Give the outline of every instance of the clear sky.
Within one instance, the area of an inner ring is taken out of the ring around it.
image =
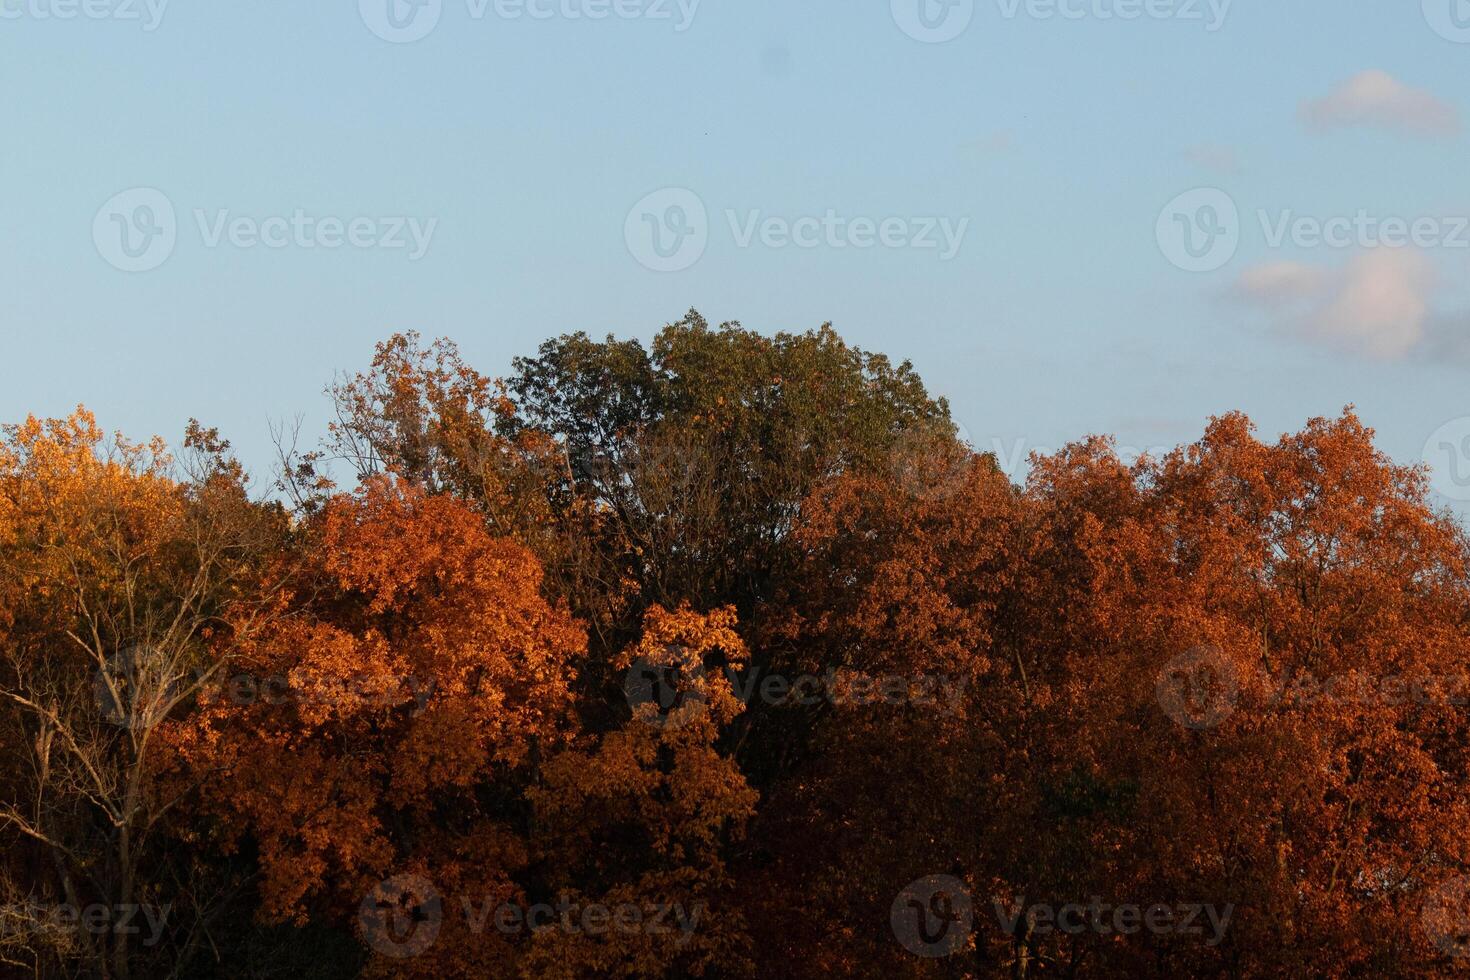
[[[934,392],[946,395],[974,445],[1011,461],[1095,431],[1140,449],[1196,439],[1209,415],[1242,408],[1269,437],[1352,402],[1400,462],[1445,445],[1440,486],[1469,499],[1470,471],[1470,289],[1470,142],[1470,2],[1456,0],[1176,0],[290,0],[233,3],[148,0],[0,0],[0,285],[0,418],[62,414],[83,401],[112,429],[177,438],[190,415],[222,428],[256,470],[270,465],[269,420],[305,414],[309,434],[326,419],[321,390],[336,372],[364,367],[375,341],[404,328],[453,337],[480,369],[497,374],[547,336],[579,329],[646,337],[690,308],[761,331],[808,329],[830,320],[851,342],[913,361]]]

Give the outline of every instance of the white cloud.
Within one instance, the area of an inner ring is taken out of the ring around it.
[[[1461,127],[1460,115],[1456,108],[1427,91],[1409,86],[1383,71],[1371,70],[1357,74],[1339,85],[1324,98],[1303,102],[1298,115],[1306,125],[1318,129],[1338,127],[1372,127],[1402,131],[1421,136],[1445,136],[1457,134]]]
[[[1425,339],[1430,316],[1430,296],[1436,284],[1432,266],[1422,253],[1407,249],[1378,248],[1359,253],[1338,269],[1283,262],[1251,267],[1242,273],[1234,288],[1237,297],[1265,309],[1276,317],[1280,327],[1295,336],[1380,360],[1398,360],[1418,348]]]

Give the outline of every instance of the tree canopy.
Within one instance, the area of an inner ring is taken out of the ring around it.
[[[471,367],[451,342],[397,334],[328,391],[336,419],[319,449],[284,453],[276,494],[260,499],[222,434],[191,421],[179,451],[106,434],[88,411],[4,427],[0,458],[0,973],[38,977],[1089,977],[1446,976],[1470,963],[1470,549],[1463,529],[1431,503],[1424,472],[1388,460],[1352,408],[1267,440],[1239,413],[1209,419],[1198,442],[1126,464],[1102,435],[1035,458],[1022,485],[960,439],[945,400],[929,393],[910,365],[848,346],[831,327],[767,336],[690,314],[644,343],[575,333],[549,340],[498,378]]]

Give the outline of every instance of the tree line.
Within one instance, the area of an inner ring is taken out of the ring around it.
[[[959,437],[945,400],[931,394],[911,366],[848,346],[831,328],[766,336],[690,314],[644,343],[575,333],[547,341],[500,379],[478,372],[451,343],[402,334],[379,344],[370,366],[328,388],[334,419],[322,444],[304,451],[284,438],[273,488],[262,493],[219,432],[193,421],[178,448],[108,434],[88,411],[5,426],[0,442],[0,976],[37,977],[1055,977],[1444,977],[1470,963],[1469,551],[1462,527],[1431,503],[1423,470],[1394,465],[1351,409],[1265,442],[1240,413],[1211,419],[1197,443],[1127,462],[1100,436],[1034,459],[1021,486]]]

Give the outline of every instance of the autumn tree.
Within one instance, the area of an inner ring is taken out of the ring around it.
[[[620,656],[620,666],[652,672],[667,689],[662,697],[638,698],[634,719],[626,727],[585,741],[547,761],[543,782],[529,793],[538,817],[537,847],[543,858],[542,890],[592,901],[605,909],[636,903],[669,911],[676,928],[613,930],[603,937],[550,929],[539,933],[521,969],[525,977],[745,976],[751,968],[749,937],[725,855],[743,836],[757,799],[736,764],[716,748],[721,730],[746,709],[730,682],[730,672],[743,666],[748,656],[729,608],[702,615],[685,608],[671,612],[656,606],[647,614],[640,639]]]
[[[825,480],[844,471],[890,469],[898,435],[919,426],[951,427],[945,402],[932,400],[911,367],[846,345],[829,326],[808,333],[762,336],[731,322],[714,328],[694,312],[660,332],[647,350],[638,341],[597,341],[578,333],[543,343],[536,357],[520,358],[508,385],[517,413],[502,424],[505,431],[548,433],[563,446],[568,459],[571,499],[589,501],[600,520],[595,532],[605,576],[635,582],[638,598],[630,613],[657,603],[671,609],[686,600],[707,608],[729,603],[749,622],[797,558],[791,535],[802,500]]]
[[[1217,419],[1197,444],[1125,466],[1105,439],[1091,439],[1037,460],[1019,496],[984,482],[905,499],[899,487],[842,480],[808,502],[802,534],[812,557],[787,644],[809,667],[833,660],[828,643],[866,671],[947,671],[969,681],[955,717],[913,700],[852,712],[820,707],[798,764],[773,787],[751,834],[767,864],[751,880],[758,949],[776,951],[769,968],[802,950],[828,973],[933,976],[1436,975],[1454,964],[1464,920],[1464,873],[1466,549],[1461,529],[1428,506],[1423,473],[1391,464],[1351,413],[1265,444],[1240,415]],[[973,901],[973,935],[952,954],[932,959],[905,951],[884,926],[889,903],[910,880],[934,873],[961,880]],[[1208,905],[1229,923],[1212,942],[1175,932],[1064,931],[1016,910],[1086,904],[1096,895],[1103,905]]]
[[[1464,874],[1465,703],[1437,685],[1463,677],[1467,618],[1466,547],[1461,529],[1428,506],[1423,472],[1395,466],[1372,446],[1372,432],[1349,412],[1269,443],[1258,442],[1239,414],[1216,419],[1199,443],[1125,467],[1101,439],[1037,460],[1026,491],[1037,507],[1035,554],[1018,581],[1015,635],[1052,693],[1035,767],[1037,790],[991,838],[996,889],[1054,904],[1098,894],[1114,902],[1206,903],[1234,909],[1229,929],[1215,946],[1181,935],[1077,936],[1021,928],[1005,936],[990,918],[988,940],[1016,973],[1080,969],[1090,975],[1434,975],[1451,963],[1421,923],[1421,910],[1438,885]]]
[[[715,328],[693,313],[660,332],[649,348],[634,340],[595,341],[580,332],[545,342],[534,357],[520,358],[503,388],[466,364],[452,345],[442,340],[425,348],[415,335],[399,335],[381,345],[370,369],[333,386],[338,418],[326,454],[350,462],[361,476],[390,469],[434,492],[451,492],[486,513],[496,533],[515,534],[547,564],[549,580],[587,620],[610,658],[637,634],[644,610],[657,603],[671,609],[688,600],[707,609],[732,602],[744,621],[770,592],[772,580],[792,563],[790,532],[802,499],[826,478],[853,469],[890,471],[901,434],[923,430],[954,437],[945,402],[931,399],[911,367],[850,347],[830,328],[767,338],[732,323]],[[630,594],[622,604],[605,597]]]
[[[1007,631],[1018,573],[1028,559],[1028,505],[988,458],[952,442],[912,446],[901,472],[850,475],[830,483],[805,501],[797,534],[807,557],[782,605],[787,615],[767,636],[777,676],[814,678],[815,696],[769,706],[767,727],[752,732],[748,754],[770,773],[771,790],[753,830],[746,881],[765,971],[794,960],[811,962],[824,972],[847,976],[921,974],[934,966],[900,947],[890,925],[891,902],[907,882],[932,873],[984,877],[986,848],[1034,777],[1034,716],[1047,701],[1035,672]],[[946,964],[977,965],[964,955]]]
[[[567,737],[568,686],[585,638],[567,614],[541,598],[539,564],[521,545],[489,535],[480,516],[448,496],[429,496],[414,485],[383,476],[369,480],[357,493],[330,498],[301,533],[301,561],[282,600],[282,614],[234,662],[239,684],[177,732],[177,749],[188,768],[223,772],[205,811],[220,819],[228,842],[253,849],[261,868],[261,912],[267,919],[305,924],[313,915],[350,925],[375,883],[399,873],[419,873],[458,895],[509,896],[513,876],[527,862],[525,789],[540,758]],[[493,931],[475,938],[493,943]]]
[[[172,845],[171,820],[198,792],[200,780],[176,780],[165,790],[155,779],[166,755],[166,726],[208,689],[237,645],[245,643],[268,617],[269,584],[262,577],[262,556],[271,552],[282,531],[279,510],[254,506],[246,498],[241,472],[216,434],[193,425],[186,444],[195,466],[181,475],[160,442],[107,441],[92,415],[81,409],[67,419],[8,425],[0,442],[0,588],[0,840],[5,844],[0,866],[9,916],[9,963],[45,975],[54,970],[106,977],[163,976],[182,970],[205,939],[228,887]],[[81,917],[101,911],[90,925]]]
[[[1441,977],[1468,962],[1470,543],[1454,519],[1431,508],[1424,472],[1389,461],[1351,410],[1266,441],[1237,413],[1212,420],[1198,442],[1128,463],[1097,435],[1033,460],[1022,487],[967,444],[909,366],[847,346],[832,329],[768,336],[690,315],[644,343],[574,334],[547,341],[502,381],[476,371],[449,342],[390,337],[368,368],[329,389],[337,418],[320,450],[283,449],[282,504],[256,502],[220,435],[192,424],[179,463],[158,443],[107,442],[89,415],[9,427],[0,447],[0,962],[38,976],[746,977]],[[117,930],[53,929],[37,909],[140,904],[172,908],[157,945]],[[1132,906],[1198,918],[1112,929],[1101,911]]]

